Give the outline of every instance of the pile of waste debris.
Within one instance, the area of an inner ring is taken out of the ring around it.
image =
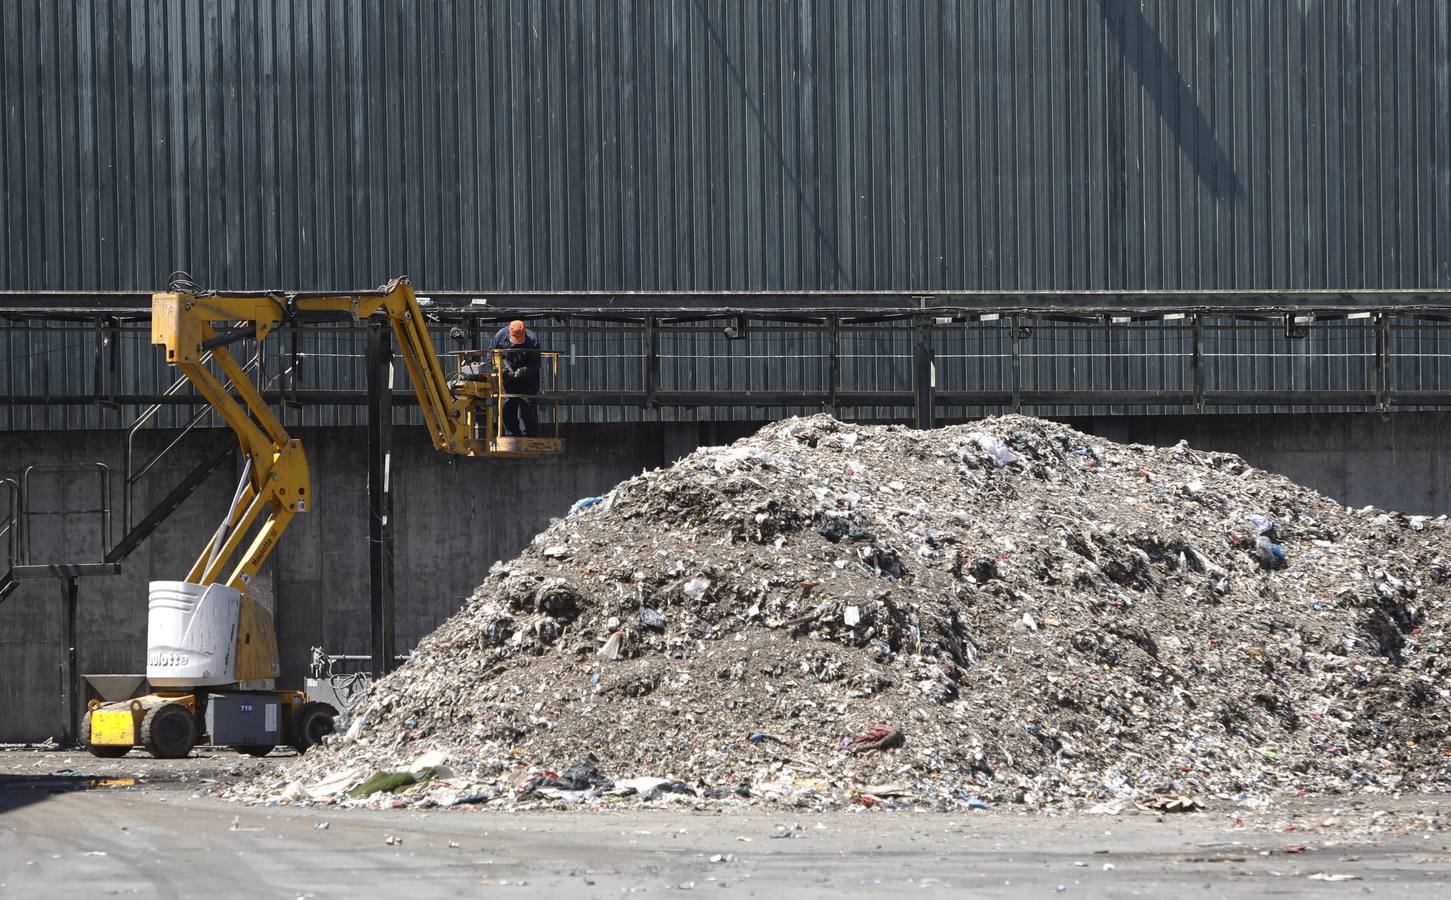
[[[1068,808],[1130,802],[1170,811],[1227,799],[1309,792],[1439,790],[1451,783],[1447,696],[1451,670],[1445,626],[1451,548],[1446,520],[1346,507],[1228,453],[1114,444],[1048,421],[1012,415],[930,431],[846,424],[823,416],[784,420],[728,447],[702,448],[669,468],[640,474],[554,523],[518,559],[496,564],[459,613],[420,643],[405,666],[376,685],[345,733],[232,796],[391,806],[617,802],[624,799],[975,807],[1004,804]]]

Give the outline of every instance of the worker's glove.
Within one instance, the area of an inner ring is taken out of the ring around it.
[[[504,374],[511,379],[516,379],[519,375],[519,371],[514,367],[506,363],[503,365]]]

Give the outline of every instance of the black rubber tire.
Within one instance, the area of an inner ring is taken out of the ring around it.
[[[197,730],[195,717],[191,710],[179,703],[167,703],[148,710],[143,719],[141,733],[142,744],[153,757],[168,759],[186,757],[195,745]]]
[[[91,755],[100,758],[119,758],[124,756],[130,751],[131,747],[118,745],[95,745],[91,743],[91,714],[89,710],[83,717],[80,727],[80,742]]]
[[[291,722],[290,744],[300,753],[305,753],[308,748],[320,742],[322,738],[334,731],[334,722],[338,711],[330,704],[319,701],[311,701],[303,704],[294,715]]]
[[[254,745],[250,746],[235,746],[233,749],[240,753],[255,757],[266,757],[275,747],[275,745]]]

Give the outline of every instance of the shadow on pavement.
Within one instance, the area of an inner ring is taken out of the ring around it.
[[[52,774],[20,775],[0,773],[0,815],[40,802],[55,794],[102,786],[104,782],[114,782],[122,780],[75,774]]]

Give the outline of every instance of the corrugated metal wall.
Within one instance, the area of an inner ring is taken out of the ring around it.
[[[215,287],[351,288],[407,272],[421,291],[539,289],[1008,289],[1366,287],[1451,288],[1451,0],[1151,0],[959,0],[729,0],[406,2],[399,0],[136,0],[129,2],[0,1],[0,289],[156,289],[178,268]],[[1171,327],[1084,331],[1041,325],[1023,348],[1023,389],[1183,387],[1188,337]],[[1367,322],[1291,345],[1272,333],[1218,331],[1206,337],[1206,387],[1227,389],[1359,387],[1368,376]],[[819,388],[825,342],[759,332],[740,343],[701,333],[664,338],[661,389]],[[0,328],[0,395],[82,393],[94,383],[94,339],[18,325]],[[640,341],[636,335],[558,331],[551,345],[574,351],[566,384],[600,391],[641,387]],[[938,335],[940,389],[996,389],[1006,384],[1007,329],[999,326]],[[886,329],[855,331],[842,342],[842,389],[906,388],[909,335]],[[1395,386],[1451,388],[1451,334],[1416,327],[1395,337]],[[316,334],[303,339],[307,389],[359,388],[361,342]],[[124,425],[134,411],[14,405],[0,411],[0,428]],[[141,334],[123,337],[119,393],[154,393],[172,380]],[[647,415],[732,418],[764,413],[738,408],[664,411]],[[349,424],[357,410],[308,410],[308,424]],[[640,410],[598,409],[592,419],[639,418]]]
[[[178,267],[213,286],[354,287],[408,272],[422,290],[525,289],[1451,287],[1451,118],[1447,0],[1149,0],[922,2],[915,0],[622,0],[453,2],[8,0],[0,5],[0,289],[155,289]]]

